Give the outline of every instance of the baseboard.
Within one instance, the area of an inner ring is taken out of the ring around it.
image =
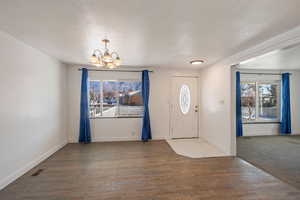
[[[92,142],[112,142],[117,141],[115,142],[120,141],[139,141],[141,140],[140,137],[102,137],[104,138],[100,137],[96,137],[98,138],[94,138],[93,137]],[[164,140],[167,138],[163,137],[153,137],[152,141],[153,140]],[[73,139],[68,141],[70,142],[68,143],[77,143],[79,142]]]
[[[290,135],[300,135],[300,133],[293,133]]]
[[[66,142],[63,143],[58,145],[52,148],[45,153],[42,154],[42,155],[35,159],[30,162],[23,167],[19,169],[13,173],[9,175],[5,178],[1,180],[0,181],[0,190],[1,190],[14,181],[35,167],[43,161],[45,160],[57,151],[63,147],[68,143]]]

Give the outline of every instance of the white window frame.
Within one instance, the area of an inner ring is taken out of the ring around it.
[[[255,120],[243,119],[242,120],[244,124],[259,123],[279,123],[280,121],[280,117],[281,111],[280,113],[281,103],[281,81],[279,80],[262,80],[249,79],[245,80],[241,80],[241,84],[246,83],[255,83],[255,93],[256,91],[255,100]],[[277,118],[275,119],[263,119],[259,117],[259,85],[263,85],[261,84],[268,84],[277,85],[277,108],[278,106],[277,113]]]
[[[105,82],[143,82],[139,79],[115,79],[111,80],[107,79],[92,79],[94,80],[89,80],[89,84],[91,82],[100,82],[100,112],[100,116],[95,117],[91,116],[90,115],[90,119],[97,119],[114,118],[142,118],[144,114],[138,115],[131,114],[133,115],[127,114],[128,115],[122,114],[122,115],[120,114],[119,105],[119,89],[117,92],[117,96],[118,96],[116,105],[117,109],[117,113],[115,116],[111,117],[107,116],[103,116],[103,84],[101,84],[102,81],[102,83]],[[89,92],[88,93],[89,95]],[[144,108],[144,105],[143,106]]]

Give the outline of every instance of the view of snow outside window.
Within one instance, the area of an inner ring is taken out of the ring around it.
[[[241,86],[241,96],[242,114],[242,118],[248,120],[255,120],[256,118],[256,83],[242,83]]]
[[[279,100],[280,94],[280,83],[272,83],[250,82],[241,82],[241,93],[242,113],[242,117],[244,121],[248,122],[255,121],[274,121],[279,120],[280,108],[280,104]]]
[[[89,100],[90,116],[93,117],[97,117],[101,116],[101,97],[100,82],[98,81],[90,81],[89,84]]]
[[[259,96],[258,103],[259,101],[258,108],[258,117],[262,119],[273,120],[277,120],[275,119],[279,118],[278,113],[279,108],[278,103],[278,98],[277,89],[278,85],[270,84],[259,84],[258,86]]]
[[[142,116],[144,110],[142,97],[141,90],[142,85],[140,81],[132,80],[126,81],[90,81],[89,93],[90,95],[90,117],[94,118],[101,117],[110,117],[133,116]]]

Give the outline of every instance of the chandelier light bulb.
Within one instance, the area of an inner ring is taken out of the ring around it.
[[[94,53],[90,58],[90,62],[94,64],[96,64],[98,60],[98,59]]]
[[[112,69],[116,67],[112,62],[110,62],[105,65],[110,69]]]
[[[112,57],[109,53],[109,52],[106,51],[103,57],[103,61],[108,62],[112,62],[113,61]]]
[[[96,63],[95,62],[96,67],[100,67],[104,65],[102,61],[99,59],[98,59]]]
[[[121,65],[121,61],[120,57],[118,57],[114,60],[114,64],[117,66],[120,66]]]

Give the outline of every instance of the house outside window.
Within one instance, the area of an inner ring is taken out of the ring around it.
[[[91,80],[89,88],[90,116],[92,118],[102,118],[125,117],[142,117],[144,109],[142,95],[141,91],[142,85],[141,81],[137,80]]]

